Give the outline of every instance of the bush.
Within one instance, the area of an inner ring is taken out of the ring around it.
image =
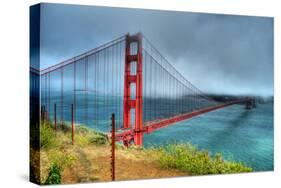
[[[77,133],[86,134],[92,131],[92,129],[91,131],[88,127],[84,126],[78,126],[77,125],[76,130]]]
[[[108,143],[108,138],[106,136],[98,134],[94,135],[93,134],[90,138],[89,136],[89,141],[91,144],[100,145],[104,145]]]
[[[46,184],[60,184],[61,182],[61,170],[59,166],[55,164],[51,167],[49,174],[49,175],[45,183]]]
[[[163,168],[173,168],[181,170],[185,172],[191,173],[193,175],[217,174],[237,173],[246,172],[250,172],[253,170],[241,163],[231,162],[223,160],[221,154],[216,154],[213,159],[208,152],[199,150],[195,147],[189,144],[174,144],[172,145],[168,145],[164,147],[159,149],[159,162]]]
[[[72,166],[78,158],[77,156],[71,153],[64,150],[59,151],[61,150],[54,149],[56,150],[49,150],[48,154],[48,158],[50,163],[50,167],[48,176],[44,184],[60,184],[61,182],[61,174],[63,170],[67,167]]]
[[[109,141],[107,135],[101,133],[83,126],[77,126],[76,130],[75,141],[78,145],[83,147],[84,146],[92,144],[97,145],[104,145],[109,143]]]
[[[64,122],[60,122],[60,124],[59,122],[57,126],[58,128],[58,129],[66,133],[67,132],[71,132],[72,129],[71,124]]]
[[[40,148],[50,148],[54,146],[55,144],[55,133],[52,128],[45,123],[43,123],[40,128]]]
[[[65,167],[70,166],[77,160],[77,156],[71,153],[66,151],[67,150],[55,150],[57,149],[50,151],[49,150],[48,157],[52,166],[54,165],[58,166],[62,171]]]

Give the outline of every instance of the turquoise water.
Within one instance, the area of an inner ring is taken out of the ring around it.
[[[150,134],[145,134],[143,139],[145,147],[154,146],[159,146],[171,143],[190,143],[197,146],[200,149],[207,149],[211,154],[222,153],[225,159],[238,161],[242,162],[251,167],[256,171],[264,171],[273,170],[273,103],[267,103],[265,104],[258,104],[256,109],[246,110],[244,105],[234,105],[208,113],[193,118],[156,131]],[[75,119],[77,124],[82,124],[98,130],[107,132],[111,130],[110,121],[111,113],[116,112],[116,127],[119,128],[123,126],[122,119],[123,115],[120,106],[122,106],[122,101],[120,98],[117,102],[109,101],[99,97],[97,101],[91,100],[93,96],[89,95],[88,109],[85,105],[83,95],[77,95],[77,103]],[[64,121],[71,121],[71,115],[70,106],[72,98],[63,97],[65,104],[63,113]],[[61,113],[57,113],[57,118],[61,119]],[[50,111],[51,120],[54,112]],[[58,112],[61,109],[58,102]]]
[[[200,149],[207,149],[212,155],[218,152],[222,153],[225,159],[239,161],[251,167],[256,171],[266,171],[273,170],[273,149],[274,145],[273,140],[273,103],[268,103],[266,104],[258,104],[257,108],[249,110],[246,110],[243,105],[235,105],[222,109],[205,114],[199,116],[173,125],[153,132],[153,133],[144,135],[144,147],[164,145],[168,143],[190,143],[197,146]]]

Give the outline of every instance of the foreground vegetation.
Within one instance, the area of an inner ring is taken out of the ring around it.
[[[206,151],[200,151],[195,147],[189,144],[172,144],[158,149],[159,153],[159,157],[158,160],[162,167],[167,168],[175,168],[191,174],[192,175],[220,174],[239,173],[246,172],[250,172],[253,170],[250,168],[245,166],[244,164],[235,162],[227,161],[223,160],[222,155],[218,153],[213,157]]]
[[[108,137],[103,134],[87,128],[82,126],[77,126],[75,132],[75,148],[72,144],[71,135],[71,127],[66,124],[58,124],[56,131],[51,124],[45,122],[40,125],[40,151],[31,148],[31,154],[35,160],[32,168],[38,173],[34,174],[36,181],[42,184],[61,184],[62,174],[65,168],[71,167],[78,162],[80,157],[79,153],[75,152],[74,149],[81,148],[91,145],[96,145],[94,146],[103,145],[109,145]]]
[[[36,174],[38,181],[42,184],[52,184],[71,183],[101,181],[110,181],[110,141],[106,135],[83,126],[76,126],[75,133],[75,142],[72,146],[71,137],[71,130],[69,126],[65,124],[58,125],[57,130],[54,130],[50,124],[42,123],[40,130],[40,150],[32,150],[32,154],[39,157],[35,157],[32,168],[40,172]],[[118,180],[125,179],[154,178],[164,177],[194,175],[217,174],[239,173],[244,172],[250,172],[253,170],[241,163],[225,161],[220,154],[216,154],[213,158],[207,151],[202,151],[189,144],[173,144],[162,147],[153,147],[145,149],[141,147],[132,146],[127,148],[120,144],[117,144],[116,151],[116,176]],[[40,159],[40,166],[35,162]]]

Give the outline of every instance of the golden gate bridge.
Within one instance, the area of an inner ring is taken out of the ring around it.
[[[40,102],[41,118],[43,116],[56,126],[62,123],[72,122],[76,125],[85,125],[104,132],[109,132],[110,124],[110,115],[114,112],[116,122],[115,124],[117,128],[115,136],[115,141],[122,141],[127,146],[133,143],[137,145],[143,145],[143,135],[188,119],[203,114],[235,104],[245,104],[248,109],[255,107],[255,99],[248,97],[242,97],[238,99],[219,101],[212,98],[200,90],[175,69],[171,64],[144,35],[138,33],[134,35],[127,34],[96,48],[62,62],[41,70],[30,68],[31,82],[31,102],[40,95]],[[36,109],[31,109],[31,118],[32,114],[36,113]],[[35,92],[39,87],[40,94]]]

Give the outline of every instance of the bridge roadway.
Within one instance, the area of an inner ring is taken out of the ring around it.
[[[126,129],[122,129],[115,133],[115,140],[116,142],[121,141],[123,141],[125,145],[128,145],[134,138],[134,133],[137,132],[148,133],[148,134],[154,131],[165,127],[170,126],[178,122],[186,120],[197,116],[206,113],[232,105],[241,103],[245,103],[248,99],[241,99],[229,102],[228,102],[214,106],[209,107],[197,110],[187,113],[174,116],[169,118],[161,119],[153,120],[155,121],[146,122],[141,130],[137,130],[133,128]]]

